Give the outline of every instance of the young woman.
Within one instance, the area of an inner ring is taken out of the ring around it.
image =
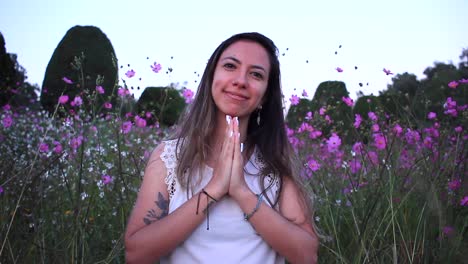
[[[159,259],[162,263],[284,263],[286,258],[291,263],[315,263],[317,259],[318,241],[312,220],[313,214],[309,196],[303,189],[295,162],[295,155],[290,146],[285,132],[280,79],[280,69],[276,47],[270,39],[258,33],[242,33],[227,39],[214,52],[207,65],[194,100],[182,119],[174,139],[165,141],[154,150],[148,162],[135,207],[129,220],[125,236],[126,258],[129,263],[153,263]]]

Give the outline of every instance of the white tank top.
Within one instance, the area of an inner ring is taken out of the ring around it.
[[[178,264],[193,263],[249,263],[256,264],[260,263],[270,264],[285,263],[284,258],[275,252],[256,232],[252,225],[244,219],[243,212],[237,203],[230,197],[226,197],[209,207],[209,230],[207,230],[207,219],[195,229],[191,235],[172,252],[161,260],[161,264],[172,263]],[[177,162],[175,157],[177,140],[165,141],[165,147],[160,157],[163,161],[167,169],[167,174],[165,181],[168,187],[169,197],[169,215],[188,200],[186,190],[182,188],[177,180],[176,173]],[[259,178],[259,170],[263,163],[259,152],[256,147],[244,169],[244,175],[246,182],[252,191],[257,194],[261,193]],[[269,174],[265,179],[265,187],[272,186],[266,192],[271,201],[275,201],[279,187],[277,178]],[[194,193],[198,193],[209,181],[212,176],[213,169],[205,165],[202,174],[203,178],[200,185],[194,188]]]

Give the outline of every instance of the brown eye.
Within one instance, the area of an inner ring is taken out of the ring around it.
[[[257,72],[252,72],[252,75],[256,78],[262,80],[264,79],[263,75],[261,73]]]
[[[231,63],[227,63],[223,65],[224,68],[229,69],[235,69],[235,65]]]

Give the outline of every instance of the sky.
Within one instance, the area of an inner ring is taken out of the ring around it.
[[[191,1],[171,0],[98,1],[94,0],[18,0],[12,1],[0,0],[0,31],[5,38],[7,52],[17,54],[19,63],[27,70],[28,81],[42,86],[46,68],[55,49],[68,30],[76,25],[92,25],[100,28],[112,43],[120,66],[119,77],[125,79],[129,86],[133,86],[137,98],[146,86],[166,86],[172,82],[195,91],[206,63],[214,50],[221,42],[232,35],[242,32],[259,32],[271,38],[279,48],[282,77],[283,92],[287,99],[294,94],[300,95],[305,89],[311,99],[319,84],[324,81],[335,80],[345,82],[351,97],[356,98],[357,91],[376,95],[390,84],[392,76],[384,73],[383,68],[390,69],[394,74],[407,72],[416,74],[420,80],[424,78],[423,71],[436,61],[457,64],[463,48],[468,48],[468,37],[466,33],[468,0],[394,0],[390,1],[370,0],[338,0],[318,1],[306,0],[268,1],[238,0],[234,1],[208,0]],[[163,69],[158,73],[152,72],[150,66],[154,62],[160,63]],[[128,79],[124,73],[132,68],[136,73],[135,77]],[[343,73],[336,72],[337,67],[343,68]],[[171,73],[165,74],[168,68],[174,69]]]

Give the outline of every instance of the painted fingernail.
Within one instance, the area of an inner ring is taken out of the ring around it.
[[[239,125],[239,122],[238,117],[233,118],[235,119],[237,125]]]
[[[226,120],[229,125],[231,121],[231,116],[227,115],[226,116]]]
[[[243,149],[244,145],[242,142],[240,145],[240,151],[243,152]]]
[[[229,136],[230,137],[232,137],[233,133],[233,131],[231,129]]]
[[[237,135],[238,138],[240,138],[240,132],[238,132]]]

